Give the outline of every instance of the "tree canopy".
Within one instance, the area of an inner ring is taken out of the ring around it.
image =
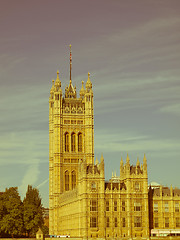
[[[7,236],[11,235],[11,237],[18,236],[16,237],[22,236],[28,234],[28,236],[34,237],[40,226],[42,229],[48,229],[44,226],[43,215],[43,209],[38,189],[34,188],[29,184],[26,195],[22,203],[17,187],[12,187],[8,189],[4,192],[0,194],[0,237]]]
[[[22,204],[18,191],[17,187],[12,187],[10,188],[5,190],[0,199],[0,226],[1,232],[3,232],[9,234],[13,237],[14,235],[18,235],[19,233],[23,231],[23,211]]]
[[[26,196],[24,199],[23,204],[23,212],[24,226],[25,230],[28,234],[29,235],[33,235],[37,232],[39,227],[42,227],[43,223],[43,211],[41,201],[41,199],[39,195],[39,191],[35,188],[31,188],[33,187],[30,185],[28,185]]]

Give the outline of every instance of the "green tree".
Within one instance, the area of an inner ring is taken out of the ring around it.
[[[28,235],[29,236],[35,236],[35,235],[38,230],[38,228],[43,226],[43,212],[42,208],[41,199],[39,195],[39,191],[35,188],[34,188],[30,185],[28,185],[28,190],[27,188],[26,196],[24,199],[23,203],[23,207],[24,211],[23,210],[24,228],[26,233],[27,231]]]
[[[5,192],[1,195],[0,200],[0,229],[1,233],[4,233],[9,234],[13,237],[14,235],[19,236],[22,234],[23,228],[23,220],[22,207],[22,203],[18,192],[18,188],[16,187],[12,187],[10,188],[5,190]]]

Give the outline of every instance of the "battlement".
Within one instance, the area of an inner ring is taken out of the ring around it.
[[[102,176],[104,177],[104,159],[102,154],[101,158],[101,162],[99,164],[97,157],[95,163],[94,165],[94,163],[90,164],[86,164],[86,163],[85,159],[83,162],[83,160],[79,162],[79,172],[81,176],[86,177],[92,177],[90,178]]]
[[[139,159],[138,157],[136,165],[130,165],[130,160],[128,155],[127,153],[126,163],[123,163],[123,159],[121,157],[120,166],[120,178],[121,180],[126,178],[129,177],[133,177],[138,178],[143,176],[147,176],[147,162],[145,154],[144,153],[143,164],[140,164]]]
[[[90,78],[90,73],[88,73],[88,78],[86,82],[86,86],[84,89],[84,81],[82,81],[82,85],[81,89],[79,93],[79,98],[77,97],[76,86],[74,87],[72,83],[72,80],[70,80],[69,84],[70,85],[65,87],[64,98],[62,95],[63,93],[61,87],[61,81],[59,77],[59,71],[57,71],[57,76],[56,81],[52,80],[52,88],[51,86],[49,101],[52,102],[56,100],[60,100],[62,98],[66,103],[69,99],[72,103],[72,101],[77,100],[86,101],[90,101],[91,97],[93,97],[92,84]]]

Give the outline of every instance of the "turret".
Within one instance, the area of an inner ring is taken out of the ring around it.
[[[130,160],[127,152],[126,165],[126,174],[129,175],[130,173]]]
[[[171,197],[173,197],[173,188],[171,183],[170,190]]]
[[[98,167],[99,164],[99,162],[96,156],[95,166],[96,164]]]
[[[100,162],[103,163],[104,163],[104,158],[102,153],[101,155]]]
[[[147,160],[145,155],[144,153],[143,164],[143,173],[147,174]]]
[[[49,100],[52,100],[54,97],[54,92],[55,88],[54,83],[54,78],[52,81],[52,86],[50,92],[50,96]]]
[[[84,81],[82,81],[82,86],[80,92],[80,98],[82,98],[83,100],[86,90],[84,88],[83,83],[84,85]]]
[[[100,172],[104,179],[104,158],[102,153],[100,160],[100,162],[99,166]]]
[[[90,91],[92,88],[92,84],[90,80],[90,73],[88,71],[88,79],[86,83],[86,91],[89,92],[90,92]]]
[[[121,156],[120,167],[120,179],[124,178],[123,177],[124,172],[123,169],[123,160]]]
[[[140,167],[139,156],[137,159],[136,167]]]
[[[62,91],[61,88],[61,82],[59,78],[59,70],[57,70],[57,77],[55,83],[55,90],[56,92],[61,91]]]
[[[137,158],[136,169],[136,174],[140,173],[139,172],[140,166],[139,157]]]

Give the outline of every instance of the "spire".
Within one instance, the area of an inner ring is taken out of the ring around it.
[[[126,162],[129,163],[130,159],[129,160],[128,152],[127,155]]]
[[[72,82],[72,55],[71,48],[71,44],[69,45],[70,49],[70,79],[69,88],[68,85],[65,89],[65,98],[76,98],[76,87],[77,86],[73,87]]]
[[[54,90],[54,79],[52,79],[52,86],[50,92],[53,92]]]
[[[98,165],[99,163],[97,157],[96,158],[95,165]]]
[[[82,97],[82,99],[85,94],[85,90],[83,85],[84,83],[84,81],[82,81],[82,86],[80,92],[80,97]]]
[[[123,166],[123,160],[121,155],[120,167],[121,166]]]
[[[59,70],[57,70],[57,77],[55,82],[55,86],[57,86],[61,87],[61,84],[59,76]]]
[[[61,86],[61,82],[59,78],[59,70],[57,70],[57,77],[55,83],[55,91],[61,92],[62,94]]]
[[[144,170],[147,175],[147,160],[145,155],[144,153],[143,164],[143,172]]]
[[[88,79],[86,83],[86,88],[88,89],[92,88],[92,84],[90,80],[90,73],[88,71]]]
[[[136,166],[140,166],[139,157],[137,157],[137,161]]]
[[[71,80],[71,76],[72,64],[72,57],[71,48],[71,44],[69,45],[70,49],[70,83],[72,79]]]
[[[104,160],[103,154],[101,154],[101,158],[100,161],[103,162]]]
[[[170,190],[171,196],[173,196],[173,188],[171,183]]]
[[[147,160],[145,154],[144,152],[144,154],[143,163],[146,164],[147,164]]]

